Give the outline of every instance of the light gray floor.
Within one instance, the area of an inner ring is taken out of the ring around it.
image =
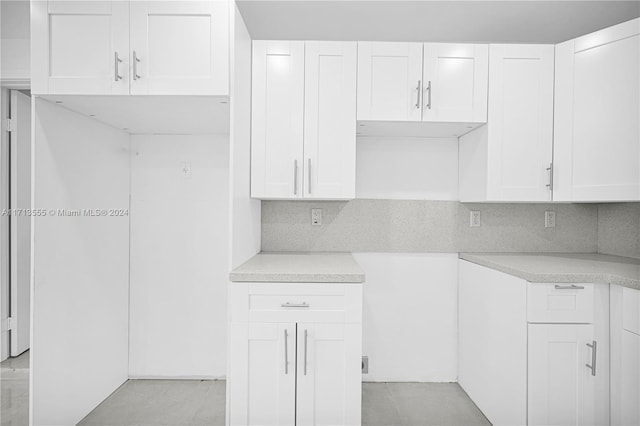
[[[29,376],[29,353],[28,351],[15,358],[10,358],[0,363],[0,397],[1,401],[0,412],[0,424],[3,426],[23,426],[28,424]]]
[[[175,426],[208,425],[224,425],[225,409],[225,381],[135,380],[129,380],[79,423],[83,425],[101,425],[106,426],[141,425],[150,426],[171,425]],[[438,384],[434,383],[364,383],[363,388],[363,410],[362,425],[396,426],[413,425],[417,426],[440,425],[472,426],[490,424],[480,411],[461,388],[455,383]]]

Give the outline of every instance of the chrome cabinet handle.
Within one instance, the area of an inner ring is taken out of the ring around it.
[[[119,58],[118,53],[119,52],[115,52],[114,55],[114,77],[116,82],[123,78],[119,73],[119,65],[122,61],[123,60]]]
[[[294,160],[294,195],[297,195],[297,185],[298,167],[297,160],[298,159]]]
[[[553,191],[553,163],[550,163],[548,168],[545,169],[549,172],[549,183],[545,185],[547,186],[549,190]]]
[[[312,192],[312,186],[311,179],[312,181],[311,164],[311,158],[309,158],[308,161],[308,193],[311,194]]]
[[[281,304],[281,307],[288,308],[309,308],[310,306],[307,302],[297,303],[286,302]]]
[[[587,364],[584,365],[591,370],[591,374],[592,376],[596,376],[596,371],[597,349],[597,341],[593,340],[591,344],[587,343],[586,345],[590,348],[592,349],[592,356],[591,365]]]
[[[137,57],[137,54],[135,50],[133,52],[133,79],[136,80],[140,79],[141,77],[142,76],[138,74],[137,64],[142,61]]]
[[[557,283],[554,287],[558,290],[580,290],[584,289],[584,286],[579,286],[574,284],[568,285],[557,285]]]
[[[415,105],[417,109],[420,109],[420,102],[422,89],[421,91],[421,80],[418,80],[416,91],[417,91],[417,101]]]
[[[285,370],[285,374],[288,374],[288,332],[286,328],[284,331],[284,354]]]
[[[431,109],[431,96],[432,92],[431,87],[431,81],[428,81],[427,87],[425,89],[425,93],[426,91],[428,95],[427,98],[427,103],[425,104],[425,108],[427,109]]]
[[[304,374],[306,377],[307,373],[307,358],[308,336],[308,332],[305,328],[304,333]]]

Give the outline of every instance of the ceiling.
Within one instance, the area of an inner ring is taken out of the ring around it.
[[[635,18],[640,16],[640,1],[526,1],[514,0],[492,1],[441,1],[419,0],[408,1],[330,0],[293,0],[283,1],[261,0],[237,0],[238,6],[253,39],[290,39],[309,40],[471,42],[500,43],[557,43]]]

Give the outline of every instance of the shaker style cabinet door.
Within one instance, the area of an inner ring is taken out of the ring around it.
[[[296,347],[296,323],[237,323],[231,325],[231,342],[230,355],[231,361],[229,398],[233,405],[228,424],[242,426],[258,425],[291,426],[295,425]]]
[[[303,130],[304,108],[304,41],[253,41],[252,83],[251,195],[255,198],[295,199],[303,196]]]
[[[361,324],[324,324],[298,323],[297,356],[297,385],[296,424],[301,426],[314,425],[320,426],[341,425],[361,425]]]
[[[528,425],[593,425],[595,421],[595,378],[593,374],[597,374],[597,354],[592,353],[595,349],[588,346],[593,344],[593,324],[529,324],[528,387]],[[594,372],[586,365],[594,363],[596,358],[596,368]]]
[[[558,45],[556,49],[554,160],[556,166],[554,196],[556,201],[640,201],[640,19],[635,19]]]
[[[229,95],[229,62],[228,58],[229,28],[228,2],[220,0],[206,1],[136,1],[130,1],[131,13],[131,50],[129,58],[131,62],[131,94]]]
[[[40,1],[32,2],[32,49],[31,56],[32,84],[31,89],[33,94],[94,94],[101,95],[129,93],[129,1]]]
[[[422,116],[422,57],[423,47],[421,43],[362,42],[358,42],[358,77],[357,120],[404,121],[420,121]]]
[[[462,44],[424,43],[423,96],[422,102],[423,112],[422,120],[434,122],[487,122],[488,58],[488,46],[484,44]]]
[[[550,201],[552,196],[550,185],[553,141],[554,45],[490,45],[488,118],[489,136],[492,146],[489,152],[492,167],[488,170],[489,190],[494,199],[504,201]]]
[[[620,415],[621,425],[635,425],[640,424],[640,336],[627,330],[622,330],[621,351],[621,397],[620,404],[621,408]]]
[[[356,134],[356,88],[357,46],[355,42],[311,42],[305,42],[304,137],[304,193],[303,198],[329,198],[333,199],[348,198],[355,198]]]

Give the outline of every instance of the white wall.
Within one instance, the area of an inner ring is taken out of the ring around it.
[[[228,160],[229,156],[228,135],[131,135],[131,215],[130,342],[129,377],[215,378],[224,376],[226,368],[226,288],[228,277]],[[192,168],[186,176],[182,170],[185,166]]]
[[[453,382],[457,380],[457,296],[458,254],[419,254],[355,253],[355,258],[365,272],[363,326],[363,355],[369,356],[369,374],[363,376],[363,381]]]
[[[458,200],[458,138],[376,137],[359,137],[357,141],[356,190],[356,198],[427,200]]]
[[[238,266],[260,251],[261,233],[261,202],[250,198],[250,180],[251,137],[250,133],[251,107],[251,40],[235,2],[231,19],[233,39],[232,45],[231,100],[230,173],[231,178],[230,187],[230,203],[231,211],[229,228],[231,245],[230,270]]]
[[[49,209],[127,209],[129,205],[129,138],[125,133],[41,99],[35,99],[34,150],[34,209],[46,209],[48,216],[36,218],[34,222],[31,377],[30,410],[35,425],[62,425],[75,424],[127,379],[128,309],[129,221],[127,217],[55,217],[50,215]]]

